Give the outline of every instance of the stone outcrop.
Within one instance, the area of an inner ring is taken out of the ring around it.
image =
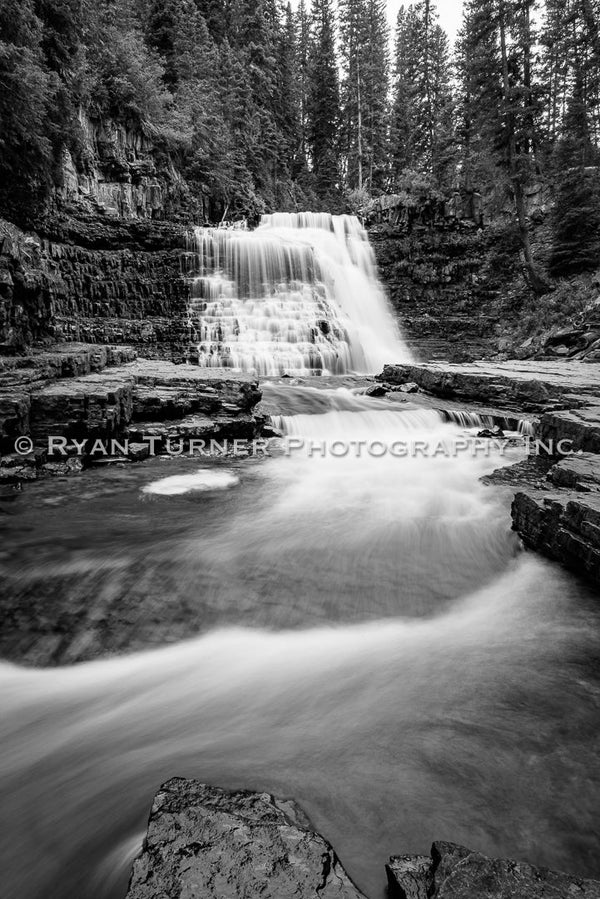
[[[544,411],[558,408],[567,409],[593,402],[600,393],[600,365],[596,364],[513,361],[507,362],[478,362],[463,364],[434,363],[387,365],[377,379],[393,385],[399,385],[414,382],[422,389],[435,396],[445,398],[457,398],[469,403],[490,404],[508,409],[520,409],[526,411]]]
[[[586,879],[544,868],[535,867],[524,862],[500,858],[492,858],[453,843],[437,841],[433,843],[430,856],[393,856],[386,868],[388,879],[388,894],[391,899],[565,899],[576,896],[580,899],[600,899],[600,882]]]
[[[231,792],[182,778],[174,778],[162,786],[154,799],[142,855],[135,861],[127,899],[156,899],[160,897],[188,896],[208,899],[302,899],[312,897],[351,899],[364,899],[363,895],[350,880],[329,843],[312,829],[304,814],[294,802],[278,800],[267,793]]]
[[[547,487],[539,486],[517,492],[512,505],[513,525],[527,546],[556,560],[600,586],[600,455],[588,453],[561,458],[547,473]]]

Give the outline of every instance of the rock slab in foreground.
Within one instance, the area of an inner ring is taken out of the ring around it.
[[[526,863],[512,860],[491,858],[458,845],[446,842],[434,842],[430,856],[393,856],[387,867],[389,899],[572,899],[600,899],[600,882],[581,878],[544,868],[535,867]]]
[[[126,899],[154,899],[179,896],[191,899],[287,899],[342,897],[346,899],[365,899],[346,874],[332,848],[322,837],[310,829],[309,822],[295,803],[275,799],[267,793],[231,792],[183,778],[174,778],[163,785],[155,797],[143,853],[135,862]]]

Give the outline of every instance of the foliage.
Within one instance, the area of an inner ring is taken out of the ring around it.
[[[600,63],[600,0],[466,0],[463,26],[452,58],[448,39],[440,25],[434,0],[419,0],[399,10],[391,66],[386,2],[377,0],[298,0],[293,9],[282,0],[0,0],[0,198],[5,214],[24,223],[36,220],[59,181],[67,149],[81,169],[86,163],[81,119],[120,124],[149,138],[161,167],[178,170],[189,194],[211,219],[241,215],[254,218],[267,209],[356,208],[380,193],[439,196],[456,187],[482,192],[487,210],[507,221],[520,249],[531,287],[546,289],[532,247],[529,196],[539,194],[540,183],[551,193],[553,240],[551,271],[556,274],[592,268],[599,263]]]

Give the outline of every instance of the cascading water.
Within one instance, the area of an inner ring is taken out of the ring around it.
[[[380,371],[386,362],[406,361],[411,357],[399,334],[377,275],[373,254],[367,235],[356,217],[305,213],[265,215],[256,231],[196,228],[188,255],[194,275],[189,312],[189,325],[193,341],[197,342],[197,360],[201,366],[234,368],[271,376],[287,373],[306,374],[337,374]]]
[[[371,899],[384,897],[383,864],[390,853],[426,852],[433,839],[452,840],[488,852],[598,876],[597,810],[600,799],[596,754],[600,617],[596,598],[557,566],[521,552],[508,518],[509,497],[482,484],[480,478],[510,459],[498,456],[377,456],[356,450],[340,457],[320,453],[276,454],[264,459],[156,459],[126,469],[111,467],[23,491],[0,521],[2,601],[22,627],[15,658],[64,664],[37,671],[3,662],[0,666],[1,887],[5,899],[123,899],[132,857],[142,840],[153,793],[162,781],[181,774],[228,787],[266,790],[296,799],[335,848],[348,871]],[[301,371],[307,364],[297,342],[265,338],[268,302],[274,303],[275,333],[281,338],[281,308],[296,308],[288,334],[307,333],[308,307],[338,321],[348,336],[306,342],[306,352],[331,353],[330,371],[347,346],[347,366],[379,366],[373,336],[380,327],[387,361],[401,359],[384,304],[361,304],[365,296],[341,288],[368,270],[369,249],[352,219],[276,217],[252,235],[214,232],[198,236],[211,261],[200,290],[214,293],[214,310],[234,307],[247,341],[232,342],[241,365],[280,371],[292,359]],[[319,444],[322,440],[451,443],[480,421],[419,408],[418,398],[377,399],[348,390],[349,377],[340,388],[325,381],[264,385],[264,399],[285,434]],[[26,632],[30,615],[41,623],[33,637]],[[215,341],[215,360],[227,342]],[[353,343],[351,324],[361,333]]]

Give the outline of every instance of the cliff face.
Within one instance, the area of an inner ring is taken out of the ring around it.
[[[435,204],[425,200],[401,207],[397,214],[371,217],[369,236],[374,247],[381,277],[388,291],[393,307],[400,319],[406,336],[413,347],[427,358],[464,359],[486,356],[498,351],[498,315],[494,308],[499,292],[498,280],[484,265],[494,239],[491,233],[481,228],[481,214],[441,202]]]
[[[128,219],[165,219],[176,220],[202,211],[201,203],[191,197],[186,183],[177,170],[170,157],[154,144],[147,134],[138,129],[129,129],[110,120],[94,120],[80,111],[79,120],[82,138],[82,148],[76,162],[68,151],[63,153],[62,168],[55,192],[56,207],[73,211],[78,215],[84,212]]]
[[[0,353],[15,353],[32,344],[65,340],[92,343],[126,343],[143,349],[145,356],[178,360],[186,357],[188,338],[186,320],[189,287],[181,271],[181,254],[185,244],[183,227],[167,223],[92,217],[86,220],[65,217],[54,221],[46,237],[21,231],[11,224],[0,221]]]
[[[189,290],[181,271],[181,254],[185,247],[185,229],[202,212],[201,203],[194,201],[169,157],[161,152],[144,133],[109,122],[94,121],[81,114],[80,121],[84,142],[76,164],[67,151],[50,207],[33,232],[26,233],[10,223],[0,220],[0,353],[16,353],[33,344],[61,340],[95,343],[126,343],[143,349],[145,356],[181,360],[187,356],[186,312]]]

